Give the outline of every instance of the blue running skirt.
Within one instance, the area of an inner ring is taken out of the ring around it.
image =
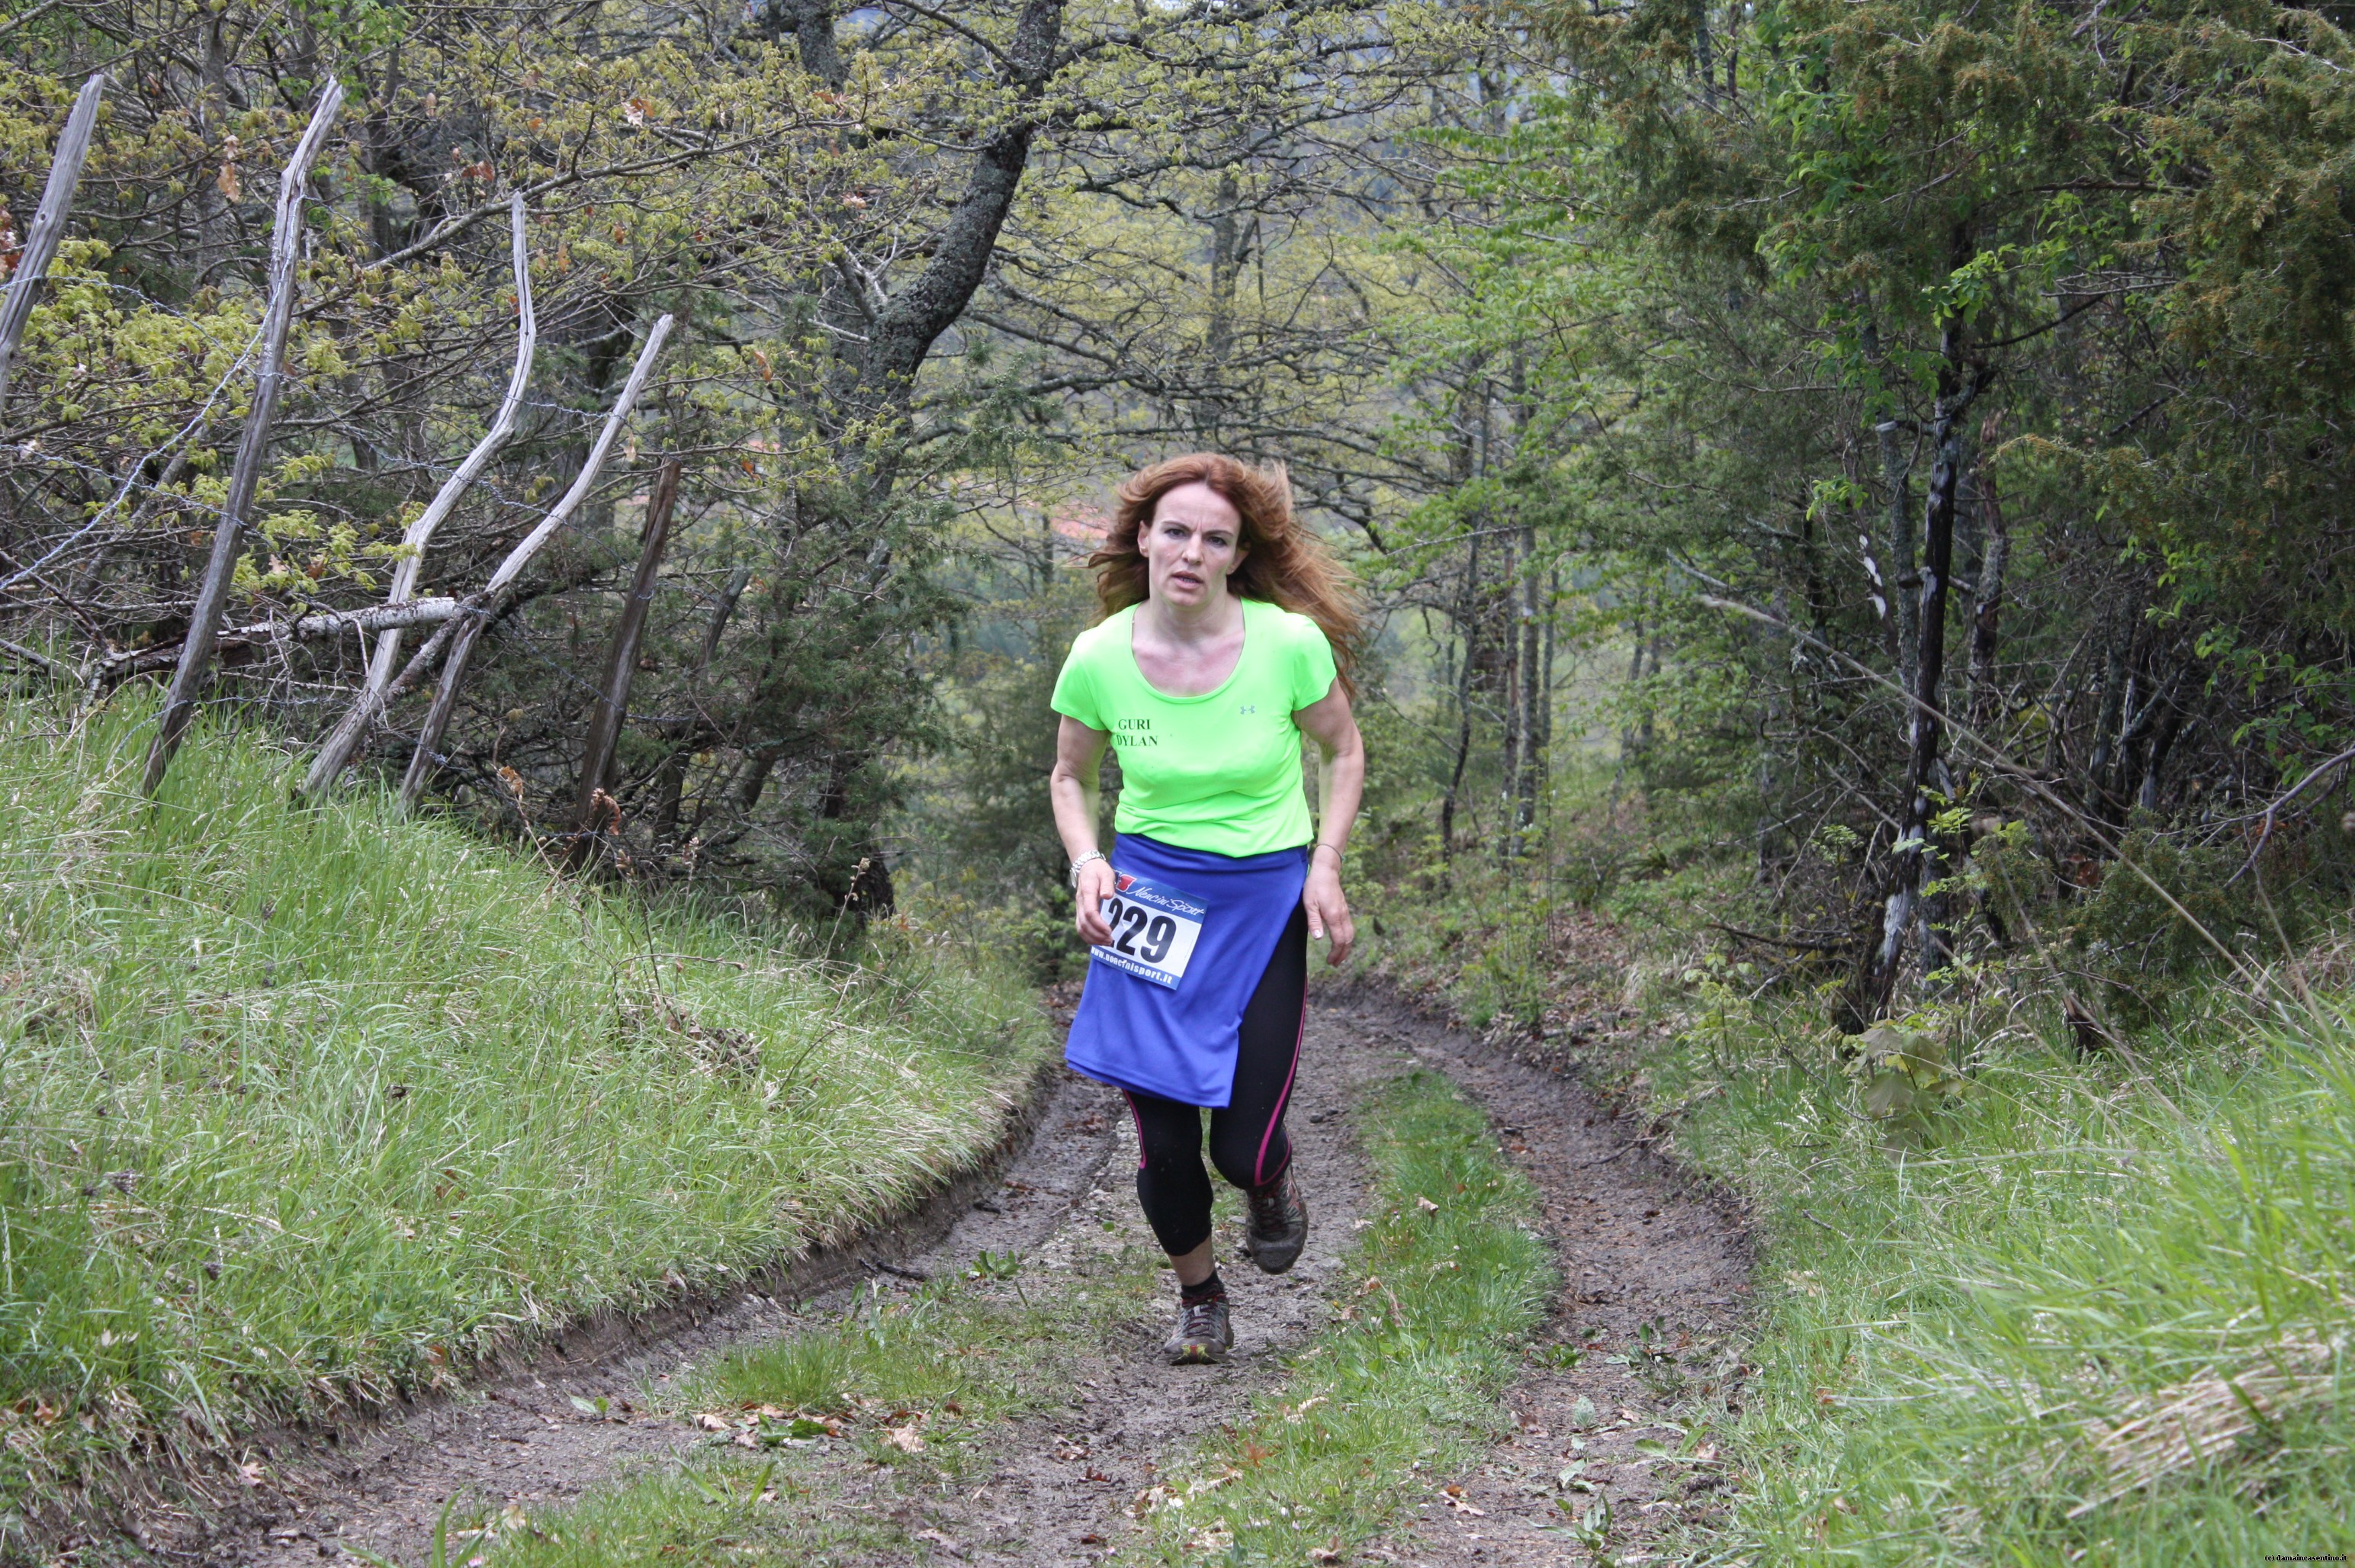
[[[1136,878],[1184,895],[1203,908],[1199,933],[1175,987],[1125,968],[1102,947],[1093,949],[1083,993],[1067,1040],[1066,1061],[1075,1072],[1101,1083],[1201,1107],[1225,1107],[1231,1101],[1241,1016],[1303,892],[1308,864],[1307,846],[1241,859],[1177,847],[1130,833],[1117,838],[1111,858],[1117,879]]]

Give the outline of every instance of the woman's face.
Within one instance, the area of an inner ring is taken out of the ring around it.
[[[1148,565],[1149,595],[1173,607],[1195,607],[1214,602],[1226,594],[1228,575],[1239,566],[1246,551],[1239,513],[1222,496],[1199,481],[1178,485],[1160,496],[1151,520],[1140,529],[1139,545]]]

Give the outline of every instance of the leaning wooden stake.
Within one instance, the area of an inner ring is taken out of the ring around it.
[[[451,642],[441,681],[402,782],[400,796],[404,805],[412,805],[439,763],[439,748],[453,710],[473,647],[483,627],[503,611],[515,581],[549,538],[563,526],[590,493],[621,429],[632,411],[674,322],[666,314],[655,323],[579,475],[554,508],[510,552],[470,605],[470,611],[453,624],[460,628]]]
[[[575,817],[575,837],[567,859],[575,866],[583,862],[596,844],[607,807],[603,805],[616,745],[638,661],[638,651],[667,540],[683,465],[675,458],[662,468],[648,501],[637,571],[614,631],[609,661],[594,708],[584,752]]]
[[[257,487],[283,380],[282,359],[296,289],[296,265],[301,254],[302,201],[309,173],[344,99],[341,83],[329,80],[308,127],[282,174],[275,214],[270,282],[254,395],[235,460],[206,571],[199,588],[181,656],[146,761],[142,791],[152,797],[163,780],[209,673],[220,621],[241,545],[245,517]]]
[[[86,158],[105,80],[102,72],[85,81],[61,135],[44,193],[0,310],[0,411],[5,411],[16,351],[42,283],[65,233],[68,213]]]
[[[405,529],[403,543],[410,552],[397,565],[387,600],[388,607],[401,605],[410,600],[419,576],[422,554],[437,528],[449,516],[514,431],[532,367],[536,347],[536,318],[530,285],[524,198],[518,192],[511,198],[511,253],[519,315],[519,334],[516,359],[505,397],[488,431],[438,492],[423,513]],[[397,627],[380,633],[359,698],[324,744],[301,785],[304,794],[315,797],[329,789],[386,705],[387,690],[394,676],[402,634]]]

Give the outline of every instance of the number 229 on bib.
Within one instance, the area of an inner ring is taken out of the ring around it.
[[[1116,892],[1103,902],[1102,912],[1112,934],[1110,942],[1092,947],[1092,957],[1138,977],[1174,989],[1181,980],[1200,934],[1208,906],[1182,892],[1124,874],[1115,878]]]

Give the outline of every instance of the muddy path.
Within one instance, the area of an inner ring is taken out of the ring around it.
[[[1657,1163],[1564,1078],[1514,1061],[1377,992],[1360,990],[1313,997],[1291,1125],[1314,1221],[1308,1249],[1291,1274],[1270,1279],[1238,1259],[1231,1227],[1221,1222],[1221,1270],[1233,1296],[1238,1352],[1228,1367],[1166,1368],[1156,1353],[1168,1324],[1162,1300],[1053,1371],[1057,1385],[988,1445],[985,1474],[913,1503],[888,1477],[847,1457],[832,1465],[831,1507],[892,1515],[913,1558],[1063,1566],[1095,1563],[1135,1535],[1130,1503],[1189,1440],[1238,1419],[1328,1319],[1326,1290],[1348,1246],[1367,1179],[1347,1115],[1360,1092],[1420,1064],[1446,1073],[1487,1111],[1503,1147],[1539,1186],[1565,1282],[1541,1338],[1568,1349],[1535,1358],[1510,1398],[1518,1430],[1468,1473],[1435,1478],[1406,1533],[1366,1551],[1365,1561],[1439,1564],[1579,1563],[1587,1554],[1561,1525],[1605,1503],[1615,1552],[1706,1517],[1718,1471],[1644,1453],[1638,1443],[1676,1436],[1669,1413],[1731,1394],[1725,1345],[1738,1320],[1748,1266],[1737,1217]],[[453,1493],[530,1513],[718,1440],[682,1419],[648,1409],[674,1379],[719,1353],[837,1322],[852,1292],[894,1294],[966,1269],[980,1253],[1019,1254],[1028,1289],[1082,1289],[1106,1258],[1151,1245],[1134,1199],[1135,1133],[1117,1094],[1067,1074],[1054,1085],[1033,1141],[989,1189],[966,1198],[947,1236],[924,1249],[868,1248],[858,1280],[807,1296],[750,1294],[714,1316],[640,1345],[533,1371],[292,1456],[258,1455],[270,1479],[240,1528],[177,1560],[276,1565],[344,1556],[345,1543],[403,1563],[421,1562],[438,1514]]]
[[[1729,1478],[1704,1441],[1699,1459],[1651,1454],[1642,1445],[1678,1449],[1683,1431],[1714,1410],[1740,1405],[1741,1333],[1753,1265],[1742,1215],[1728,1197],[1708,1191],[1636,1141],[1638,1126],[1613,1117],[1572,1080],[1436,1023],[1384,993],[1362,990],[1333,999],[1327,1017],[1375,1051],[1395,1051],[1444,1073],[1487,1114],[1505,1151],[1536,1186],[1563,1278],[1535,1355],[1508,1398],[1518,1431],[1469,1472],[1454,1477],[1461,1498],[1439,1490],[1420,1504],[1407,1538],[1372,1554],[1412,1563],[1553,1564],[1587,1561],[1582,1542],[1564,1526],[1608,1518],[1608,1549],[1623,1562],[1681,1527],[1704,1535]]]

